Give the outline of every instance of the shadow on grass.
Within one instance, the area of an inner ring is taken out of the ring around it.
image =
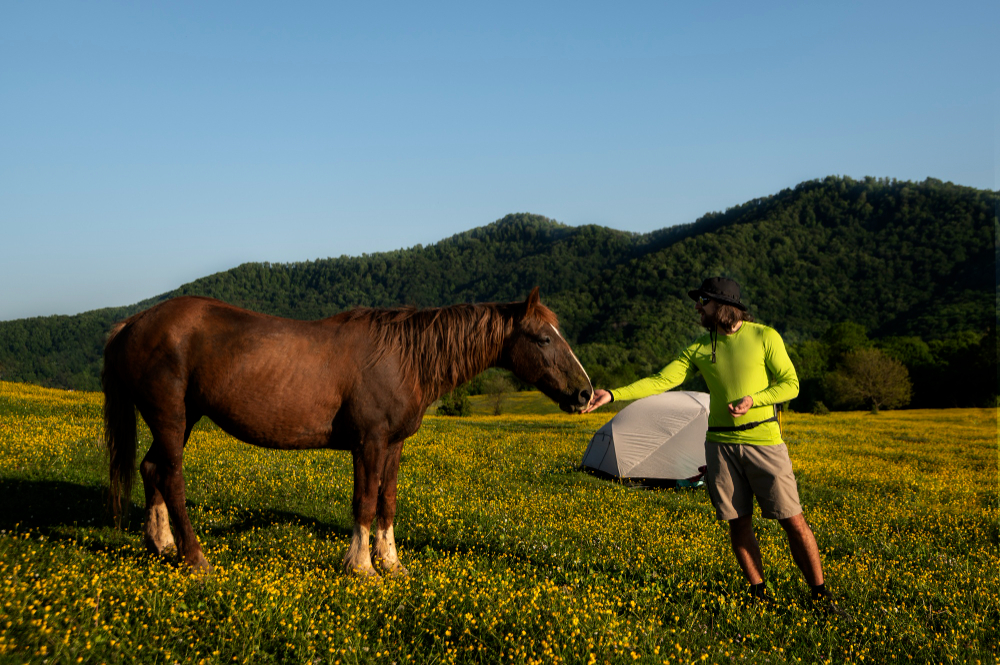
[[[9,530],[16,528],[42,531],[70,527],[93,529],[116,526],[106,487],[98,485],[84,485],[63,481],[15,479],[3,478],[0,482],[0,505],[4,508],[0,513],[0,529]],[[333,525],[313,517],[286,510],[266,508],[247,508],[240,510],[234,523],[216,527],[208,527],[205,531],[219,537],[277,525],[293,525],[304,526],[327,535],[350,535],[352,530],[341,525]],[[132,501],[121,525],[126,532],[140,532],[144,515],[144,507]],[[194,511],[201,507],[198,502],[187,500],[188,511]]]
[[[267,529],[277,526],[295,526],[307,528],[316,535],[329,538],[334,536],[347,537],[352,536],[353,528],[324,521],[317,518],[291,511],[271,508],[255,509],[242,509],[233,523],[216,526],[209,526],[203,529],[205,533],[217,538],[224,538],[231,535],[237,535],[255,530]],[[189,509],[193,506],[189,502]]]
[[[115,529],[115,521],[109,505],[106,487],[84,485],[63,481],[12,479],[0,479],[0,505],[5,507],[0,513],[0,529],[19,534],[30,532],[51,542],[65,543],[94,554],[111,555],[138,560],[146,556],[143,551],[135,547],[135,535],[141,529],[140,507],[133,503],[130,512],[133,520],[123,523],[123,529]]]
[[[141,546],[136,547],[136,538],[143,532],[144,507],[132,501],[126,517],[122,520],[121,529],[117,528],[108,500],[107,488],[99,485],[85,485],[62,481],[0,478],[0,530],[21,533],[30,531],[51,541],[70,542],[91,552],[143,558],[147,556]],[[233,522],[217,526],[196,524],[196,529],[209,539],[223,539],[246,532],[284,526],[304,527],[323,537],[350,536],[353,529],[290,511],[264,508],[240,510]],[[196,502],[188,501],[189,512],[201,507]],[[170,563],[171,556],[163,559]]]
[[[4,508],[0,513],[0,529],[12,529],[17,525],[19,529],[45,530],[57,527],[74,526],[94,528],[114,525],[114,519],[109,507],[107,489],[100,486],[90,486],[61,481],[44,480],[0,479],[0,503]],[[133,504],[131,513],[134,519],[138,507]]]

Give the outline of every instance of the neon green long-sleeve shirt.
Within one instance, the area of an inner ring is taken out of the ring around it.
[[[716,364],[711,362],[712,346],[710,333],[703,335],[658,373],[611,392],[615,400],[631,400],[663,392],[678,386],[696,370],[701,372],[709,388],[710,396],[709,427],[729,427],[768,419],[774,415],[774,405],[791,399],[798,395],[799,382],[780,335],[770,327],[745,321],[733,335],[718,334],[716,348]],[[733,432],[708,432],[707,439],[714,442],[759,445],[775,445],[783,443],[778,422],[768,422],[748,430]],[[754,406],[743,416],[735,419],[729,414],[727,405],[748,395],[752,397]]]

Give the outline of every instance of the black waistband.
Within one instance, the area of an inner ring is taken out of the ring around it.
[[[707,431],[710,432],[732,432],[749,430],[767,422],[778,421],[777,415],[764,420],[748,423],[742,425],[734,426],[709,427]]]

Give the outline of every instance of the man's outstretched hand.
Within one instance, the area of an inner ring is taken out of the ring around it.
[[[740,417],[746,414],[753,405],[753,401],[752,397],[748,395],[743,397],[741,400],[735,401],[727,405],[730,413],[734,418]]]
[[[612,397],[609,391],[601,389],[595,389],[591,399],[587,407],[579,413],[589,413],[606,404],[612,402]]]

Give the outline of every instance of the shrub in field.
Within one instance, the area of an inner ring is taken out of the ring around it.
[[[484,392],[487,396],[489,402],[492,407],[492,413],[496,416],[502,415],[505,400],[507,396],[515,390],[513,383],[503,374],[495,374],[485,381],[483,385]]]
[[[440,399],[440,403],[436,411],[436,415],[453,416],[470,416],[472,408],[466,385],[460,385],[453,390],[443,395]]]
[[[890,409],[905,406],[909,403],[912,395],[912,386],[906,366],[876,348],[859,348],[845,354],[839,368],[827,376],[827,392],[836,404],[849,408],[866,407],[876,414],[882,408]]]

